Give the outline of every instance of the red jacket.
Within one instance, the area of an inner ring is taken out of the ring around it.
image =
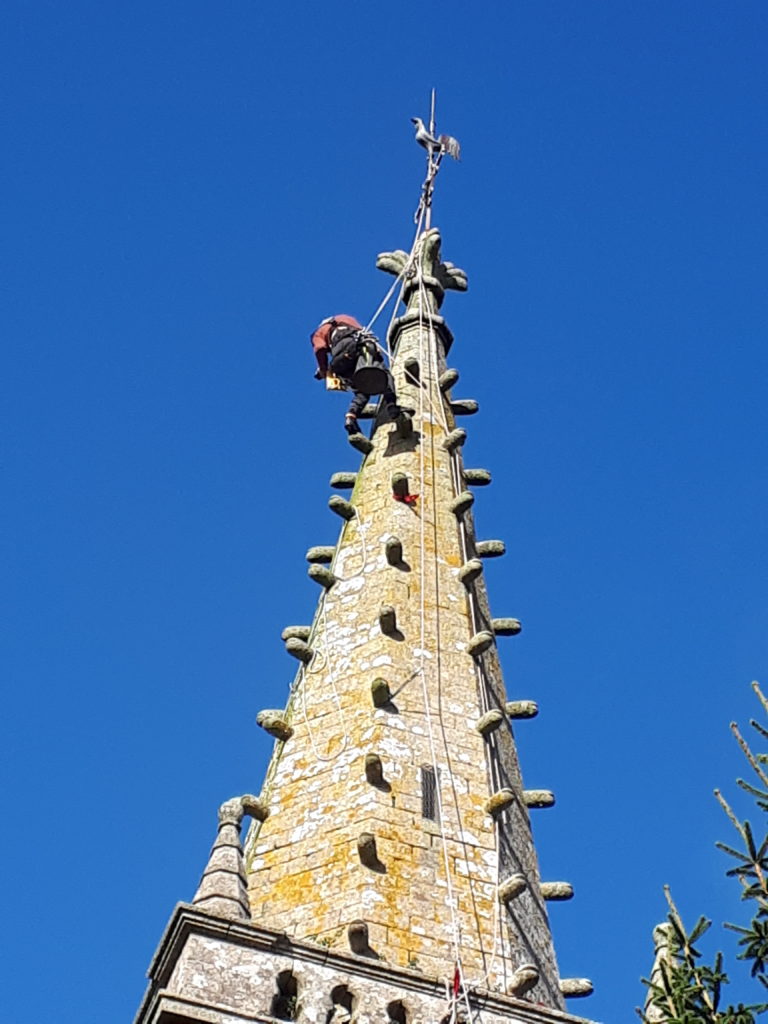
[[[338,325],[350,326],[359,329],[363,329],[363,325],[358,322],[354,317],[344,314],[339,314],[323,320],[311,335],[311,343],[321,372],[324,377],[327,373],[329,353],[331,349],[331,340],[334,327]]]

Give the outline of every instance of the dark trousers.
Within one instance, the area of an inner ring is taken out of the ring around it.
[[[333,347],[329,369],[335,375],[339,377],[351,387],[351,377],[355,370],[360,352],[360,340],[353,338],[348,338]],[[363,392],[355,392],[347,413],[357,418],[360,414],[371,396]],[[385,406],[389,409],[395,408],[397,402],[396,395],[392,385],[382,395]],[[374,362],[380,364],[384,361],[377,347],[372,351],[371,355]]]

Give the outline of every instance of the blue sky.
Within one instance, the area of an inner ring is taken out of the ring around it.
[[[570,1009],[608,1022],[629,1019],[651,959],[650,930],[664,912],[661,885],[669,881],[684,913],[721,919],[741,913],[714,840],[730,836],[711,789],[731,790],[742,765],[726,726],[756,713],[748,682],[768,678],[766,570],[766,6],[757,2],[408,3],[84,2],[5,1],[0,12],[2,274],[4,537],[3,873],[7,1020],[91,1023],[132,1017],[144,986],[144,971],[175,901],[191,898],[213,837],[218,803],[259,786],[270,749],[253,716],[284,699],[292,670],[278,635],[285,623],[307,621],[317,596],[302,557],[307,546],[336,538],[327,503],[329,474],[356,465],[340,428],[343,404],[313,382],[308,333],[321,316],[345,309],[367,320],[390,283],[373,268],[377,251],[408,246],[423,164],[408,118],[427,113],[429,88],[438,87],[438,127],[461,138],[464,160],[442,172],[434,218],[443,231],[444,254],[469,272],[469,294],[449,297],[444,308],[457,339],[450,359],[462,372],[457,396],[479,399],[465,455],[495,475],[475,506],[482,536],[506,539],[509,555],[487,568],[493,612],[521,617],[525,631],[503,648],[508,687],[540,701],[541,717],[518,731],[526,784],[554,788],[559,805],[533,823],[544,876],[572,880],[577,898],[551,911],[562,974],[591,976],[597,994]]]

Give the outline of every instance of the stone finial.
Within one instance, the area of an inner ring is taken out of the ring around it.
[[[460,428],[456,428],[447,434],[442,443],[444,449],[452,452],[463,446],[466,441],[467,436],[466,431]]]
[[[499,540],[488,540],[475,543],[475,548],[477,556],[481,558],[498,557],[503,556],[506,551],[506,547],[503,541]]]
[[[357,433],[348,435],[348,441],[351,446],[364,455],[369,454],[373,449],[373,443],[364,435],[360,433]]]
[[[396,617],[396,611],[394,607],[390,605],[381,606],[378,617],[381,630],[385,635],[391,636],[398,633]]]
[[[483,737],[488,736],[501,726],[504,717],[500,711],[496,709],[491,709],[482,716],[476,723],[475,728]]]
[[[299,638],[295,637],[289,637],[286,641],[285,646],[287,652],[305,665],[307,665],[311,662],[314,655],[314,651],[306,642]]]
[[[482,468],[465,468],[463,471],[464,480],[466,484],[474,486],[486,486],[491,484],[492,478],[490,471]]]
[[[478,559],[470,559],[458,570],[458,579],[467,587],[473,583],[483,572],[483,563]]]
[[[527,719],[536,717],[538,714],[538,706],[536,702],[531,700],[518,700],[505,702],[505,712],[511,719]]]
[[[516,996],[521,996],[527,993],[536,985],[539,980],[539,971],[535,965],[527,963],[521,965],[514,971],[509,984],[509,993]]]
[[[249,794],[226,801],[218,810],[218,833],[199,886],[192,902],[205,912],[221,917],[249,920],[250,914],[240,833],[243,816],[248,815],[259,821],[265,820],[268,814],[267,808],[259,798]]]
[[[522,628],[521,622],[515,618],[494,618],[492,621],[492,627],[496,636],[513,636],[519,634]]]
[[[468,286],[466,273],[452,264],[441,260],[441,240],[438,228],[430,228],[422,234],[414,250],[413,263],[409,266],[409,254],[402,250],[379,253],[376,263],[377,268],[395,276],[404,275],[403,298],[410,310],[419,300],[419,284],[423,285],[431,296],[435,311],[441,306],[446,290],[466,291]]]
[[[397,566],[402,564],[403,560],[403,548],[401,540],[394,536],[389,536],[385,542],[385,553],[388,564],[392,566]]]
[[[554,806],[555,802],[555,796],[553,792],[545,789],[532,789],[523,791],[523,801],[526,807],[531,808],[546,808]]]
[[[567,998],[584,997],[593,994],[594,988],[592,983],[589,979],[583,978],[565,978],[559,980],[559,988],[562,995]]]
[[[379,678],[375,678],[371,685],[371,694],[373,703],[375,707],[380,708],[385,706],[391,702],[392,697],[390,687],[386,680]]]
[[[323,587],[328,590],[337,582],[337,578],[333,572],[324,565],[316,564],[311,564],[308,569],[308,577]]]
[[[450,510],[458,519],[470,509],[474,503],[474,495],[470,492],[465,490],[458,495],[449,505]]]
[[[257,724],[276,739],[282,742],[286,742],[293,734],[293,729],[286,719],[283,711],[278,709],[266,709],[259,712],[256,718]]]
[[[492,795],[486,803],[485,807],[486,811],[494,817],[498,816],[514,802],[514,794],[512,790],[508,788],[502,788]]]
[[[469,654],[473,657],[479,657],[492,647],[494,639],[493,634],[489,631],[485,630],[481,630],[470,639],[467,648]]]
[[[473,415],[479,411],[479,404],[476,400],[470,399],[459,399],[450,401],[450,407],[454,416],[465,415]]]
[[[520,873],[516,873],[501,881],[498,888],[498,897],[501,902],[507,903],[526,890],[528,887],[526,878]]]
[[[345,520],[349,521],[355,517],[355,509],[353,505],[338,495],[333,495],[328,502],[328,508]]]
[[[572,899],[574,895],[573,887],[569,882],[554,881],[552,882],[540,882],[540,891],[543,899],[547,901],[566,901]]]
[[[284,628],[281,634],[281,638],[284,642],[293,637],[297,638],[304,641],[308,641],[311,634],[311,626],[305,625],[292,625]]]
[[[444,393],[451,389],[459,380],[459,371],[453,368],[448,368],[438,377],[438,385],[442,393]]]

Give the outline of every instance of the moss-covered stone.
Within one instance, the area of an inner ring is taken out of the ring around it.
[[[555,796],[552,791],[541,789],[523,790],[523,801],[527,808],[546,808],[554,806],[555,802]]]
[[[463,472],[464,480],[467,485],[478,486],[486,486],[491,484],[492,480],[491,474],[488,470],[480,468],[466,468]]]
[[[355,434],[348,435],[348,441],[350,445],[358,451],[365,455],[369,454],[373,449],[373,445],[372,441],[359,432]]]
[[[283,742],[287,741],[293,734],[293,729],[288,723],[282,710],[274,709],[265,709],[258,713],[256,719],[258,725],[275,738]]]
[[[465,415],[472,415],[478,412],[479,408],[479,403],[475,400],[467,399],[461,400],[454,400],[450,402],[450,407],[454,416]]]
[[[491,709],[482,716],[477,722],[475,726],[476,730],[484,737],[491,735],[494,731],[500,727],[504,720],[503,714],[497,709]]]
[[[314,581],[328,590],[337,582],[337,578],[333,572],[325,566],[313,564],[308,567],[308,576]]]
[[[465,513],[471,508],[475,500],[474,495],[470,492],[465,490],[452,500],[449,506],[451,512],[458,517],[462,516]]]
[[[540,882],[540,891],[544,900],[551,901],[566,901],[572,899],[574,895],[573,887],[569,882],[555,881],[550,882]]]
[[[443,394],[453,387],[459,381],[459,371],[453,368],[448,368],[438,379],[438,385]]]
[[[354,488],[357,477],[357,473],[351,472],[335,472],[330,479],[330,485],[332,488],[342,490]]]
[[[348,521],[355,517],[355,509],[353,505],[338,495],[333,495],[328,502],[328,507],[336,514]]]
[[[467,587],[480,577],[483,571],[483,563],[478,559],[471,559],[459,569],[458,576],[459,580]]]
[[[286,640],[285,646],[287,652],[305,665],[310,663],[314,655],[314,651],[306,642],[299,638],[295,637],[291,637]]]
[[[493,634],[489,631],[485,630],[481,630],[470,639],[467,650],[472,657],[479,657],[492,647],[494,640]]]
[[[322,564],[329,564],[333,559],[336,550],[334,546],[314,546],[308,549],[305,556],[307,561],[311,563]]]
[[[304,641],[308,640],[311,634],[311,626],[305,625],[292,625],[284,628],[281,634],[281,638],[284,642],[293,637],[297,638]]]
[[[526,890],[528,887],[526,878],[521,873],[516,873],[501,881],[498,887],[498,897],[501,902],[507,903]]]
[[[494,817],[496,817],[513,804],[514,800],[514,794],[512,790],[508,788],[502,788],[493,794],[488,800],[485,805],[486,811]]]
[[[475,548],[477,556],[482,558],[497,557],[504,555],[506,551],[506,547],[504,542],[500,540],[488,540],[476,542]]]
[[[505,712],[511,719],[529,719],[538,716],[538,704],[532,700],[516,700],[505,703]]]
[[[448,433],[443,441],[443,447],[449,451],[454,451],[463,446],[466,441],[467,436],[466,431],[460,428],[457,428]]]
[[[491,620],[494,633],[498,636],[514,636],[521,632],[522,626],[519,620],[515,618],[495,618]]]

